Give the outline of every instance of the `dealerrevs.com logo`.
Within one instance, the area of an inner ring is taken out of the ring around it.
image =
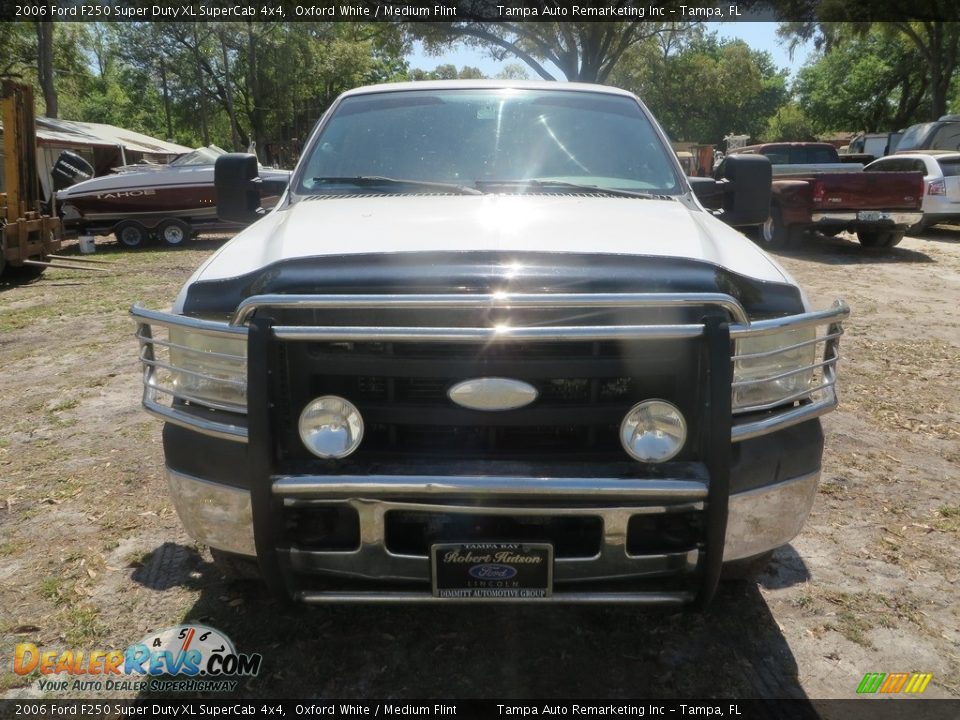
[[[123,650],[40,650],[35,644],[23,643],[15,647],[14,670],[19,676],[40,672],[39,689],[43,691],[164,691],[187,692],[234,690],[240,678],[257,676],[262,662],[261,654],[239,654],[228,637],[216,629],[199,625],[180,625],[153,633]]]

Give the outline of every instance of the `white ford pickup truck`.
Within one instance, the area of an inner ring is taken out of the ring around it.
[[[168,313],[134,306],[144,374],[144,407],[164,419],[163,440],[170,491],[183,524],[226,568],[249,564],[278,595],[298,602],[619,602],[702,605],[711,598],[721,574],[752,566],[798,534],[815,497],[824,445],[819,417],[837,406],[836,366],[845,304],[815,312],[785,270],[731,226],[762,224],[770,206],[770,165],[764,157],[729,157],[723,179],[686,179],[661,128],[634,94],[607,87],[575,84],[454,81],[361,87],[338,98],[314,129],[283,198],[269,214],[260,209],[256,158],[229,154],[217,163],[218,211],[223,219],[256,222],[211,256],[187,282]]]

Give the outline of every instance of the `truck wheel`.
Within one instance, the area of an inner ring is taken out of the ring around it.
[[[257,580],[261,579],[259,567],[257,560],[253,558],[214,548],[210,548],[214,566],[218,569],[225,578],[230,581],[239,580]]]
[[[190,238],[192,234],[192,230],[189,224],[179,219],[167,219],[160,223],[157,229],[157,234],[161,241],[167,246],[176,247],[181,245]]]
[[[723,564],[721,574],[721,581],[726,581],[749,580],[761,574],[768,566],[772,558],[773,550],[755,556],[728,562]]]
[[[892,247],[900,243],[904,235],[904,231],[897,231],[859,230],[857,236],[860,244],[866,247],[879,248]]]
[[[773,205],[770,211],[770,215],[767,220],[760,228],[760,237],[764,246],[771,249],[781,249],[786,248],[791,244],[792,236],[791,228],[784,224],[781,211],[778,205]]]
[[[138,249],[146,245],[148,237],[148,230],[141,224],[134,221],[122,221],[115,226],[113,230],[118,242],[123,246],[129,249]]]

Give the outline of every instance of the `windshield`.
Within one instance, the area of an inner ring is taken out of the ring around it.
[[[924,123],[910,126],[903,135],[897,147],[897,151],[904,151],[919,148],[930,131],[935,125],[935,123]]]
[[[177,158],[170,163],[171,166],[187,166],[210,165],[215,164],[217,157],[227,152],[214,144],[206,147],[201,147],[191,152]]]
[[[769,158],[772,164],[776,165],[815,164],[829,164],[839,162],[834,148],[819,146],[785,146],[773,146],[762,150],[762,154]]]
[[[496,185],[547,180],[658,194],[675,194],[682,190],[672,162],[654,128],[634,99],[594,92],[511,89],[446,89],[390,92],[349,97],[342,101],[314,144],[297,180],[299,194],[356,193],[357,188],[350,178],[385,178],[473,187],[496,192]],[[384,183],[383,190],[391,192],[424,192],[423,186]]]

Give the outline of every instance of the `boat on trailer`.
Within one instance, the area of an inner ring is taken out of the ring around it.
[[[58,191],[56,197],[65,225],[75,228],[82,234],[114,234],[122,245],[129,248],[143,247],[153,236],[166,245],[177,246],[201,231],[240,229],[238,225],[221,221],[217,218],[214,172],[215,160],[226,152],[213,144],[180,156],[168,164],[143,163],[115,168],[113,173],[81,182]],[[290,171],[261,167],[261,201],[264,207],[272,207],[282,194],[289,180]]]

